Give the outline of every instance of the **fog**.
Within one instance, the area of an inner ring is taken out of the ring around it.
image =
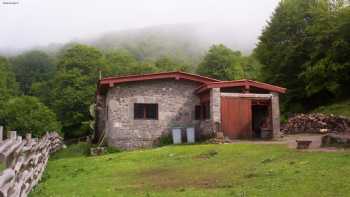
[[[192,26],[196,28],[196,36],[207,43],[224,43],[239,50],[248,51],[254,48],[258,36],[280,0],[247,0],[243,1],[231,0],[120,0],[42,0],[0,0],[0,51],[15,51],[57,43],[64,43],[76,40],[84,40],[95,39],[110,32],[115,32],[133,29],[144,29],[150,27],[166,25],[181,25]]]

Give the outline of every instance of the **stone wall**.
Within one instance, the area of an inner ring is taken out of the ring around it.
[[[220,88],[213,88],[212,90],[211,88],[210,98],[211,116],[214,132],[220,132],[218,131],[221,126],[221,101]]]
[[[181,80],[157,80],[137,82],[133,82],[125,84],[121,84],[110,89],[107,94],[106,101],[106,120],[107,141],[108,145],[125,149],[133,149],[137,148],[150,147],[159,140],[159,136],[169,133],[173,127],[194,127],[198,128],[200,122],[195,120],[195,106],[200,103],[199,98],[193,93],[198,86],[196,82]],[[134,103],[158,103],[158,120],[134,120]]]

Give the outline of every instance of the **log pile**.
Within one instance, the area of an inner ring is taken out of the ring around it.
[[[286,134],[311,133],[334,133],[332,132],[340,133],[350,131],[350,119],[341,116],[329,115],[318,113],[314,113],[310,114],[298,114],[290,118],[286,124],[282,126],[282,132]]]
[[[32,189],[40,180],[44,171],[50,154],[56,151],[62,147],[62,139],[56,132],[48,133],[40,139],[32,138],[30,134],[25,135],[27,136],[23,140],[21,136],[17,136],[15,131],[11,131],[7,140],[2,140],[2,134],[0,137],[0,163],[7,168],[0,173],[0,197],[26,197]]]
[[[322,147],[335,147],[350,148],[350,134],[348,133],[341,133],[343,134],[335,133],[330,133],[322,137]]]

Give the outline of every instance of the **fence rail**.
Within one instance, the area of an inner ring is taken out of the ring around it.
[[[26,197],[32,189],[40,180],[44,171],[50,154],[56,151],[62,147],[62,138],[55,132],[47,133],[40,139],[31,137],[31,134],[27,134],[23,140],[21,136],[17,136],[16,131],[10,131],[6,140],[3,140],[3,136],[2,134],[3,130],[0,125],[0,163],[5,168],[2,172],[0,168],[0,197]]]

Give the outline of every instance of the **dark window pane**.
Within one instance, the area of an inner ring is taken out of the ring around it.
[[[207,112],[206,116],[206,119],[210,119],[210,104],[208,101],[207,105],[207,109],[206,114]]]
[[[201,106],[200,105],[196,105],[195,108],[195,120],[200,120],[201,118]]]
[[[205,102],[207,103],[203,103],[201,106],[202,110],[202,119],[209,119],[210,117],[210,104],[209,102]]]
[[[135,103],[134,106],[134,119],[158,119],[158,104],[147,104]]]
[[[143,119],[145,117],[144,112],[145,111],[144,108],[143,104],[136,104],[138,103],[134,104],[134,119]]]
[[[149,119],[158,119],[158,104],[145,104],[146,106],[146,118]]]

